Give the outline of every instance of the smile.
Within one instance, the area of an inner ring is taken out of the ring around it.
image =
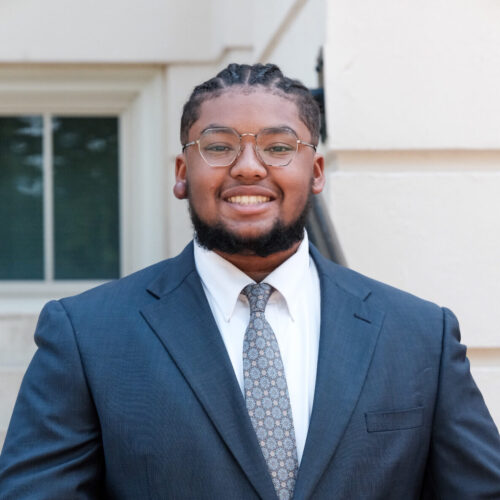
[[[237,204],[246,205],[251,205],[269,202],[271,197],[263,196],[257,196],[253,195],[249,196],[247,195],[243,196],[232,196],[227,199],[228,202]]]

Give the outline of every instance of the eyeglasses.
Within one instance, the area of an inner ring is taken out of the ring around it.
[[[255,151],[260,161],[269,166],[283,167],[289,165],[297,152],[299,144],[310,147],[316,151],[316,146],[299,139],[293,130],[288,128],[269,128],[263,129],[256,134],[250,133],[239,134],[234,128],[218,127],[205,129],[199,139],[183,144],[183,152],[187,147],[197,144],[200,154],[207,164],[213,167],[226,167],[230,165],[238,158],[242,149],[241,138],[247,136],[253,136],[255,140]]]

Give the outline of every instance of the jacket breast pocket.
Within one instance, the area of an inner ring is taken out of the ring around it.
[[[401,410],[369,412],[365,413],[366,428],[368,432],[379,432],[399,430],[410,429],[422,426],[423,422],[424,407],[417,407],[409,409]]]

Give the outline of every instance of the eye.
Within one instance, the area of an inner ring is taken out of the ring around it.
[[[272,154],[285,154],[290,152],[294,150],[294,149],[291,145],[278,143],[277,144],[273,144],[268,146],[266,146],[265,151]]]
[[[228,152],[233,150],[233,146],[228,144],[216,143],[207,144],[204,148],[205,151],[213,153],[221,153]]]

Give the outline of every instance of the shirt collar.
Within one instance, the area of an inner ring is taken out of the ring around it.
[[[232,315],[241,290],[247,285],[255,282],[248,276],[231,263],[212,251],[207,250],[202,247],[194,240],[194,258],[196,267],[204,286],[213,299],[216,305],[221,312],[226,322],[228,322]]]
[[[266,277],[264,281],[280,292],[287,305],[288,311],[293,321],[297,318],[298,309],[302,301],[302,294],[309,270],[310,261],[309,252],[309,244],[307,232],[305,230],[303,239],[296,252]]]
[[[203,248],[194,240],[194,258],[196,267],[204,286],[208,291],[226,321],[230,320],[235,308],[236,303],[242,290],[246,285],[256,283],[250,277],[216,253]],[[303,287],[310,266],[309,253],[309,244],[306,230],[303,239],[296,252],[266,277],[264,281],[280,292],[285,301],[290,315],[293,321],[297,316],[297,309],[300,305],[300,291]]]

